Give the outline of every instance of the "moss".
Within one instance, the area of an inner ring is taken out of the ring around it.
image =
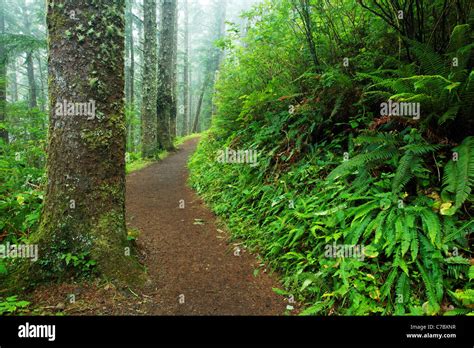
[[[143,267],[137,260],[133,245],[127,240],[123,220],[120,213],[112,211],[103,214],[95,228],[91,232],[94,239],[94,246],[91,251],[92,259],[96,260],[98,269],[100,273],[110,280],[125,285],[142,286],[147,278]],[[116,231],[124,231],[122,235]]]
[[[113,134],[112,130],[108,129],[93,129],[91,130],[83,130],[80,135],[82,140],[84,140],[88,147],[92,150],[102,147],[107,147],[110,145]]]

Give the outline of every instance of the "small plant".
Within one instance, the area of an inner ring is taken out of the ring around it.
[[[25,309],[29,304],[30,306],[30,302],[22,300],[18,300],[16,295],[14,296],[7,297],[4,301],[1,297],[0,300],[0,315],[11,314],[13,314],[20,310],[21,310]]]
[[[77,255],[73,255],[72,253],[65,253],[61,255],[61,259],[64,260],[67,266],[71,266],[82,273],[87,274],[92,272],[95,267],[97,262],[95,260],[89,259],[89,252],[84,252]]]
[[[130,241],[136,241],[138,238],[140,234],[140,232],[139,230],[135,228],[132,228],[127,231],[127,240]]]

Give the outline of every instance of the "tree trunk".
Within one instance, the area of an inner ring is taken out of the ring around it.
[[[224,50],[216,48],[212,82],[213,87],[213,91],[211,101],[211,120],[217,112],[216,106],[214,102],[215,87],[215,83],[218,78],[218,72],[222,61],[224,57]],[[226,23],[225,22],[227,10],[227,0],[223,0],[220,6],[220,12],[218,18],[218,29],[217,36],[216,40],[222,39],[225,35],[225,27]]]
[[[188,132],[189,114],[189,33],[188,29],[189,23],[189,19],[188,6],[187,1],[183,1],[184,13],[184,38],[183,77],[183,109],[182,132],[182,136],[186,136]]]
[[[58,6],[58,1],[48,0],[47,24],[49,37],[49,127],[47,171],[48,180],[43,211],[39,230],[32,238],[32,242],[39,245],[39,261],[28,264],[28,271],[20,275],[22,279],[29,278],[28,283],[33,279],[45,280],[58,278],[80,271],[65,264],[63,256],[69,253],[76,256],[97,261],[96,271],[112,280],[129,281],[138,280],[138,269],[130,256],[125,223],[125,159],[124,72],[124,0],[99,1],[94,3],[94,17],[90,17],[91,5],[87,0],[62,1],[63,6]],[[94,35],[88,35],[85,39],[78,37],[76,28],[79,24],[86,28],[94,28]],[[67,31],[74,33],[69,39],[63,34]],[[74,11],[75,19],[68,15]],[[70,107],[63,108],[64,103]]]
[[[27,76],[28,80],[29,96],[29,108],[31,109],[37,107],[37,97],[35,77],[34,70],[33,55],[33,51],[28,51],[26,54]],[[31,35],[31,25],[29,19],[29,14],[27,10],[27,7],[24,0],[22,1],[23,19],[23,29],[25,35]]]
[[[202,87],[198,102],[197,104],[196,113],[194,120],[192,131],[192,133],[197,133],[198,131],[198,127],[200,119],[200,114],[203,100],[206,89],[209,81],[207,76],[206,76]]]
[[[310,52],[311,57],[314,65],[316,69],[319,69],[319,61],[317,57],[315,45],[313,35],[312,23],[309,0],[299,0],[300,7],[295,3],[295,8],[299,14],[303,24],[303,28],[306,38]]]
[[[176,4],[176,0],[162,0],[161,7],[160,36],[159,34],[160,49],[158,63],[158,82],[157,105],[157,140],[159,149],[174,150],[170,129],[170,123],[172,118],[173,104],[174,100],[173,95],[173,41],[175,26]]]
[[[3,44],[0,44],[0,138],[6,143],[10,142],[9,141],[8,133],[1,123],[4,123],[6,119],[6,93],[7,63],[7,57],[6,50]],[[4,0],[0,0],[0,33],[5,34],[5,6]]]
[[[173,98],[171,114],[170,123],[170,130],[171,142],[176,138],[176,134],[178,106],[177,93],[177,54],[178,32],[178,15],[177,6],[175,7],[174,22],[173,38],[172,47],[172,88],[172,98]]]
[[[11,79],[10,77],[11,83],[11,90],[12,102],[14,102],[14,103],[18,101],[18,88],[17,75],[17,71],[16,58],[11,59],[11,75],[10,73]],[[2,0],[0,0],[0,1],[4,1]]]
[[[37,62],[40,75],[40,99],[41,105],[40,107],[41,111],[45,111],[45,100],[46,102],[45,92],[44,79],[42,65],[41,57],[39,55],[35,58],[37,58]],[[42,124],[43,126],[44,128],[44,124]]]
[[[142,158],[151,158],[156,154],[157,140],[156,136],[157,128],[156,104],[157,100],[157,49],[156,26],[156,0],[144,0],[144,43],[143,48],[144,62],[143,69],[142,92],[141,126],[142,138]]]
[[[128,130],[127,140],[128,138],[128,148],[130,152],[135,152],[134,145],[134,104],[134,75],[135,70],[134,53],[134,47],[133,24],[133,0],[129,0],[129,4],[127,14],[127,22],[129,26],[127,32],[127,36],[129,52],[128,82],[128,105],[130,113],[127,132]]]

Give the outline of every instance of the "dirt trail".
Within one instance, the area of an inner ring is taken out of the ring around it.
[[[247,252],[241,252],[239,256],[235,256],[233,246],[226,243],[228,235],[218,231],[214,215],[202,201],[186,184],[188,174],[187,163],[199,140],[192,139],[181,146],[180,150],[165,159],[142,170],[131,174],[127,178],[127,219],[129,227],[138,228],[141,232],[138,244],[146,256],[146,264],[151,280],[147,314],[158,315],[280,315],[284,313],[286,304],[284,298],[272,292],[272,287],[279,287],[277,281],[262,271],[256,277],[252,274],[258,264],[256,258]],[[179,206],[184,200],[184,210]]]

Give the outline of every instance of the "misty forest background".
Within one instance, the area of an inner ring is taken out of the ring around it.
[[[200,145],[189,163],[191,185],[229,226],[234,238],[241,240],[280,275],[284,289],[278,290],[281,295],[293,295],[303,305],[302,314],[335,315],[449,315],[472,314],[474,307],[472,237],[472,186],[474,182],[474,139],[472,135],[474,91],[473,56],[474,9],[470,0],[281,0],[277,1],[227,0],[138,0],[82,1],[0,0],[0,243],[38,243],[47,250],[33,266],[14,260],[0,259],[0,314],[12,313],[29,304],[20,295],[31,284],[55,281],[74,275],[104,275],[121,280],[120,267],[130,267],[117,251],[132,240],[125,229],[123,201],[125,173],[142,168],[172,151],[191,134],[201,133]],[[95,99],[102,119],[66,121],[53,113],[57,101]],[[226,148],[258,151],[258,166],[218,163],[215,155]],[[388,101],[420,103],[421,116],[380,115],[380,104]],[[334,245],[364,245],[364,258],[327,257],[326,249]],[[79,197],[74,214],[66,215],[71,197]],[[67,174],[79,176],[84,184],[68,185]],[[19,273],[29,282],[19,290]]]

